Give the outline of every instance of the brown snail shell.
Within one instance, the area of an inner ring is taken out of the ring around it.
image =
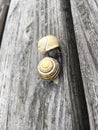
[[[58,39],[54,36],[53,35],[49,35],[47,36],[46,36],[40,39],[38,43],[38,49],[41,54],[44,54],[49,51],[55,48],[59,47]]]
[[[39,62],[38,67],[38,72],[41,78],[45,80],[51,80],[55,79],[58,75],[60,71],[60,69],[58,61],[56,59],[49,57],[45,57],[44,59]]]

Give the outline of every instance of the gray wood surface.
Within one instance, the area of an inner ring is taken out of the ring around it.
[[[2,41],[0,60],[0,130],[88,130],[88,126],[85,125],[88,120],[84,95],[83,93],[83,89],[80,72],[79,70],[77,54],[75,44],[73,31],[72,26],[71,12],[69,10],[70,6],[68,1],[62,0],[27,0],[12,0],[10,6],[8,14],[5,28]],[[60,47],[62,55],[61,59],[62,63],[61,72],[59,76],[59,81],[58,86],[52,82],[48,82],[41,80],[37,73],[36,67],[39,62],[43,57],[42,55],[38,53],[37,46],[38,40],[43,36],[44,36],[50,34],[55,35],[59,39]],[[75,57],[72,56],[75,55]]]
[[[90,125],[91,130],[98,130],[98,1],[96,0],[85,0],[87,1],[81,0],[71,0],[72,15],[73,17],[74,27],[76,39],[77,46],[79,57],[81,71],[83,80],[84,88],[87,104],[89,117]]]
[[[9,4],[9,0],[0,0],[0,39],[1,39],[2,35],[5,22],[5,20],[8,8]],[[1,41],[1,40],[0,40],[0,41]]]
[[[64,62],[63,71],[63,76],[60,77],[58,86],[53,84],[54,83],[49,83],[42,81],[39,77],[37,73],[37,69],[36,68],[38,63],[42,58],[37,49],[37,45],[39,38],[48,34],[55,34],[64,45],[66,49],[66,35],[65,37],[66,31],[65,26],[63,21],[63,17],[64,13],[61,10],[61,5],[60,0],[51,1],[41,0],[37,1],[33,0],[25,0],[21,1],[17,0],[12,0],[9,11],[6,25],[3,37],[2,45],[1,49],[0,66],[0,72],[1,76],[0,81],[0,127],[1,130],[15,130],[13,129],[22,130],[61,130],[59,129],[66,130],[72,130],[72,123],[71,106],[69,92],[68,80],[66,64],[66,52],[63,50],[64,56],[63,64]]]

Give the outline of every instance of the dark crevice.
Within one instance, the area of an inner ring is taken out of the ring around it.
[[[1,34],[0,35],[0,47],[1,49],[2,40],[4,32],[6,21],[8,13],[9,7],[9,6],[8,4],[7,10],[5,15],[4,22]]]
[[[70,94],[73,114],[72,117],[73,126],[73,130],[90,130],[89,124],[89,120],[86,101],[84,90],[82,78],[80,69],[80,65],[78,55],[77,49],[75,36],[74,29],[73,21],[71,12],[71,8],[70,1],[68,0],[62,0],[62,8],[65,13],[66,23],[67,33],[68,31],[67,36],[67,50],[68,58],[67,56],[68,64],[68,77],[70,89]]]

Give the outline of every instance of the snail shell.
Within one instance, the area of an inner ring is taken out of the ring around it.
[[[60,71],[59,63],[58,62],[56,59],[48,57],[45,57],[44,59],[39,62],[38,67],[38,72],[41,78],[45,80],[51,80],[55,79],[58,75]]]
[[[49,36],[46,36],[40,39],[38,43],[38,49],[41,54],[44,54],[50,50],[54,49],[55,48],[59,47],[59,45],[58,41],[56,37],[51,35],[47,35]]]

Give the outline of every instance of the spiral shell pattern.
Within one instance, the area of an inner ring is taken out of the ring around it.
[[[45,80],[51,80],[55,79],[58,75],[60,71],[60,69],[58,61],[56,59],[49,57],[45,57],[44,59],[40,61],[37,68],[38,68],[38,72],[41,78]]]

